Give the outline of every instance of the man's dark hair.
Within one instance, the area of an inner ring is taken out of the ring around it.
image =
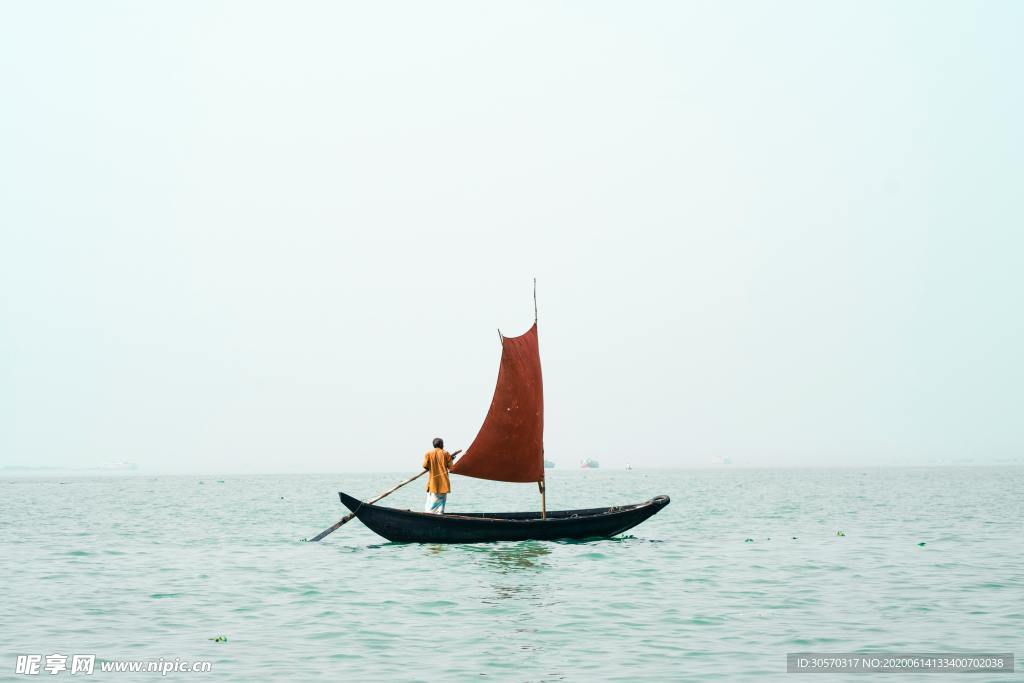
[[[440,438],[434,438],[432,443],[434,448],[443,448],[443,440]]]

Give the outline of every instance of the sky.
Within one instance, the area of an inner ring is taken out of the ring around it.
[[[1024,463],[1024,190],[1022,2],[999,2],[215,2],[7,2],[0,10],[0,466],[86,467],[132,461],[144,472],[413,471],[435,435],[451,449],[468,447],[487,412],[501,354],[498,333],[521,334],[533,321],[532,280],[537,277],[548,458],[566,468],[593,457],[605,467],[690,467],[728,460],[739,467]]]

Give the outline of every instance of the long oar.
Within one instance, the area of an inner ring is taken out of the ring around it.
[[[355,513],[349,513],[336,523],[308,541],[315,542],[319,541],[339,528],[355,517]],[[368,502],[368,504],[372,504],[384,498],[400,488],[426,474],[428,470],[424,470],[419,473],[407,479]],[[452,453],[453,458],[457,455],[462,452],[461,449]]]

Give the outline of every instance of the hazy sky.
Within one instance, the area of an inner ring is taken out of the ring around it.
[[[1023,3],[1019,2],[214,2],[4,2],[0,17],[0,465],[84,466],[129,460],[147,471],[253,471],[413,470],[434,435],[454,449],[467,447],[487,411],[501,353],[496,328],[512,336],[532,324],[531,279],[538,277],[548,456],[564,467],[593,456],[605,466],[694,466],[720,457],[751,465],[1024,462],[1024,150]]]

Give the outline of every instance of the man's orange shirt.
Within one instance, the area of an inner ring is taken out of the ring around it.
[[[422,467],[429,471],[429,478],[426,491],[437,494],[445,494],[450,492],[450,482],[448,472],[453,463],[453,459],[450,453],[440,448],[435,448],[425,454]]]

